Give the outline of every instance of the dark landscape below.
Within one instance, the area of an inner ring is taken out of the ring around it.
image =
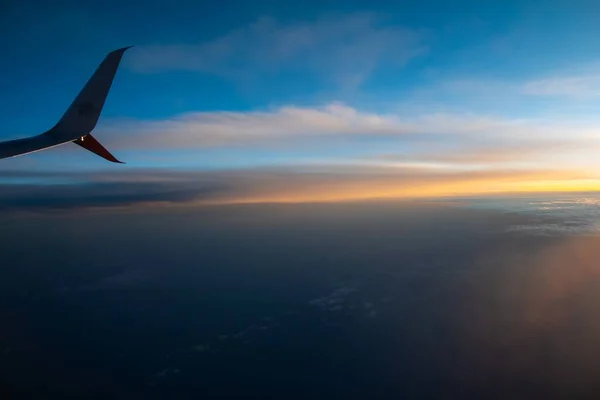
[[[128,212],[98,211],[2,216],[0,238],[0,389],[10,398],[135,398],[186,399],[230,397],[245,398],[417,398],[421,399],[476,398],[593,398],[600,386],[600,240],[593,234],[540,234],[536,226],[569,226],[569,220],[552,220],[547,216],[457,205],[398,202],[297,205],[250,205]]]

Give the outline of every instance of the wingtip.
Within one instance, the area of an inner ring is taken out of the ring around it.
[[[123,47],[112,51],[111,53],[123,53],[127,50],[133,47],[135,47],[135,45],[131,45],[129,46]]]

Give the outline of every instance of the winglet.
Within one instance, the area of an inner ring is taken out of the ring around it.
[[[90,134],[96,125],[124,52],[134,46],[128,46],[109,52],[59,121],[53,128],[44,133],[31,137],[4,142],[0,142],[0,159],[22,155],[73,142],[109,161],[117,163],[121,163],[96,140]]]
[[[90,133],[96,126],[106,99],[124,52],[134,46],[128,46],[109,52],[69,107],[57,124],[48,133],[68,140],[72,140]]]
[[[124,162],[118,160],[105,148],[90,134],[89,134],[74,141],[74,143],[84,148],[109,161],[116,163],[124,164]]]

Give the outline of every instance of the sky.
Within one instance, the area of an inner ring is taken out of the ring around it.
[[[600,1],[427,0],[411,1],[255,0],[251,1],[145,0],[0,0],[0,141],[40,134],[54,125],[108,52],[128,45],[94,136],[126,165],[111,163],[71,144],[0,162],[0,377],[29,398],[49,398],[47,391],[88,399],[93,392],[182,398],[208,389],[273,397],[274,390],[302,397],[403,393],[418,398],[477,392],[476,398],[510,397],[545,398],[597,391],[600,352],[598,238],[600,198],[567,191],[600,191],[600,27]],[[282,368],[282,358],[296,361]]]
[[[53,126],[107,52],[123,46],[136,45],[125,54],[94,136],[127,165],[113,165],[72,145],[2,161],[0,208],[11,209],[44,201],[54,206],[76,197],[84,204],[117,206],[144,203],[184,204],[279,201],[283,202],[332,201],[379,198],[412,198],[555,191],[596,190],[600,187],[600,163],[596,155],[600,137],[600,37],[597,25],[600,5],[591,1],[342,1],[229,1],[226,8],[218,1],[79,1],[7,1],[0,8],[0,141],[38,134]]]

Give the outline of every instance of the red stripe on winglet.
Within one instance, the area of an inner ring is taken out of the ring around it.
[[[116,163],[124,163],[117,159],[105,148],[90,134],[85,136],[74,141],[78,145],[84,148],[109,161]]]

